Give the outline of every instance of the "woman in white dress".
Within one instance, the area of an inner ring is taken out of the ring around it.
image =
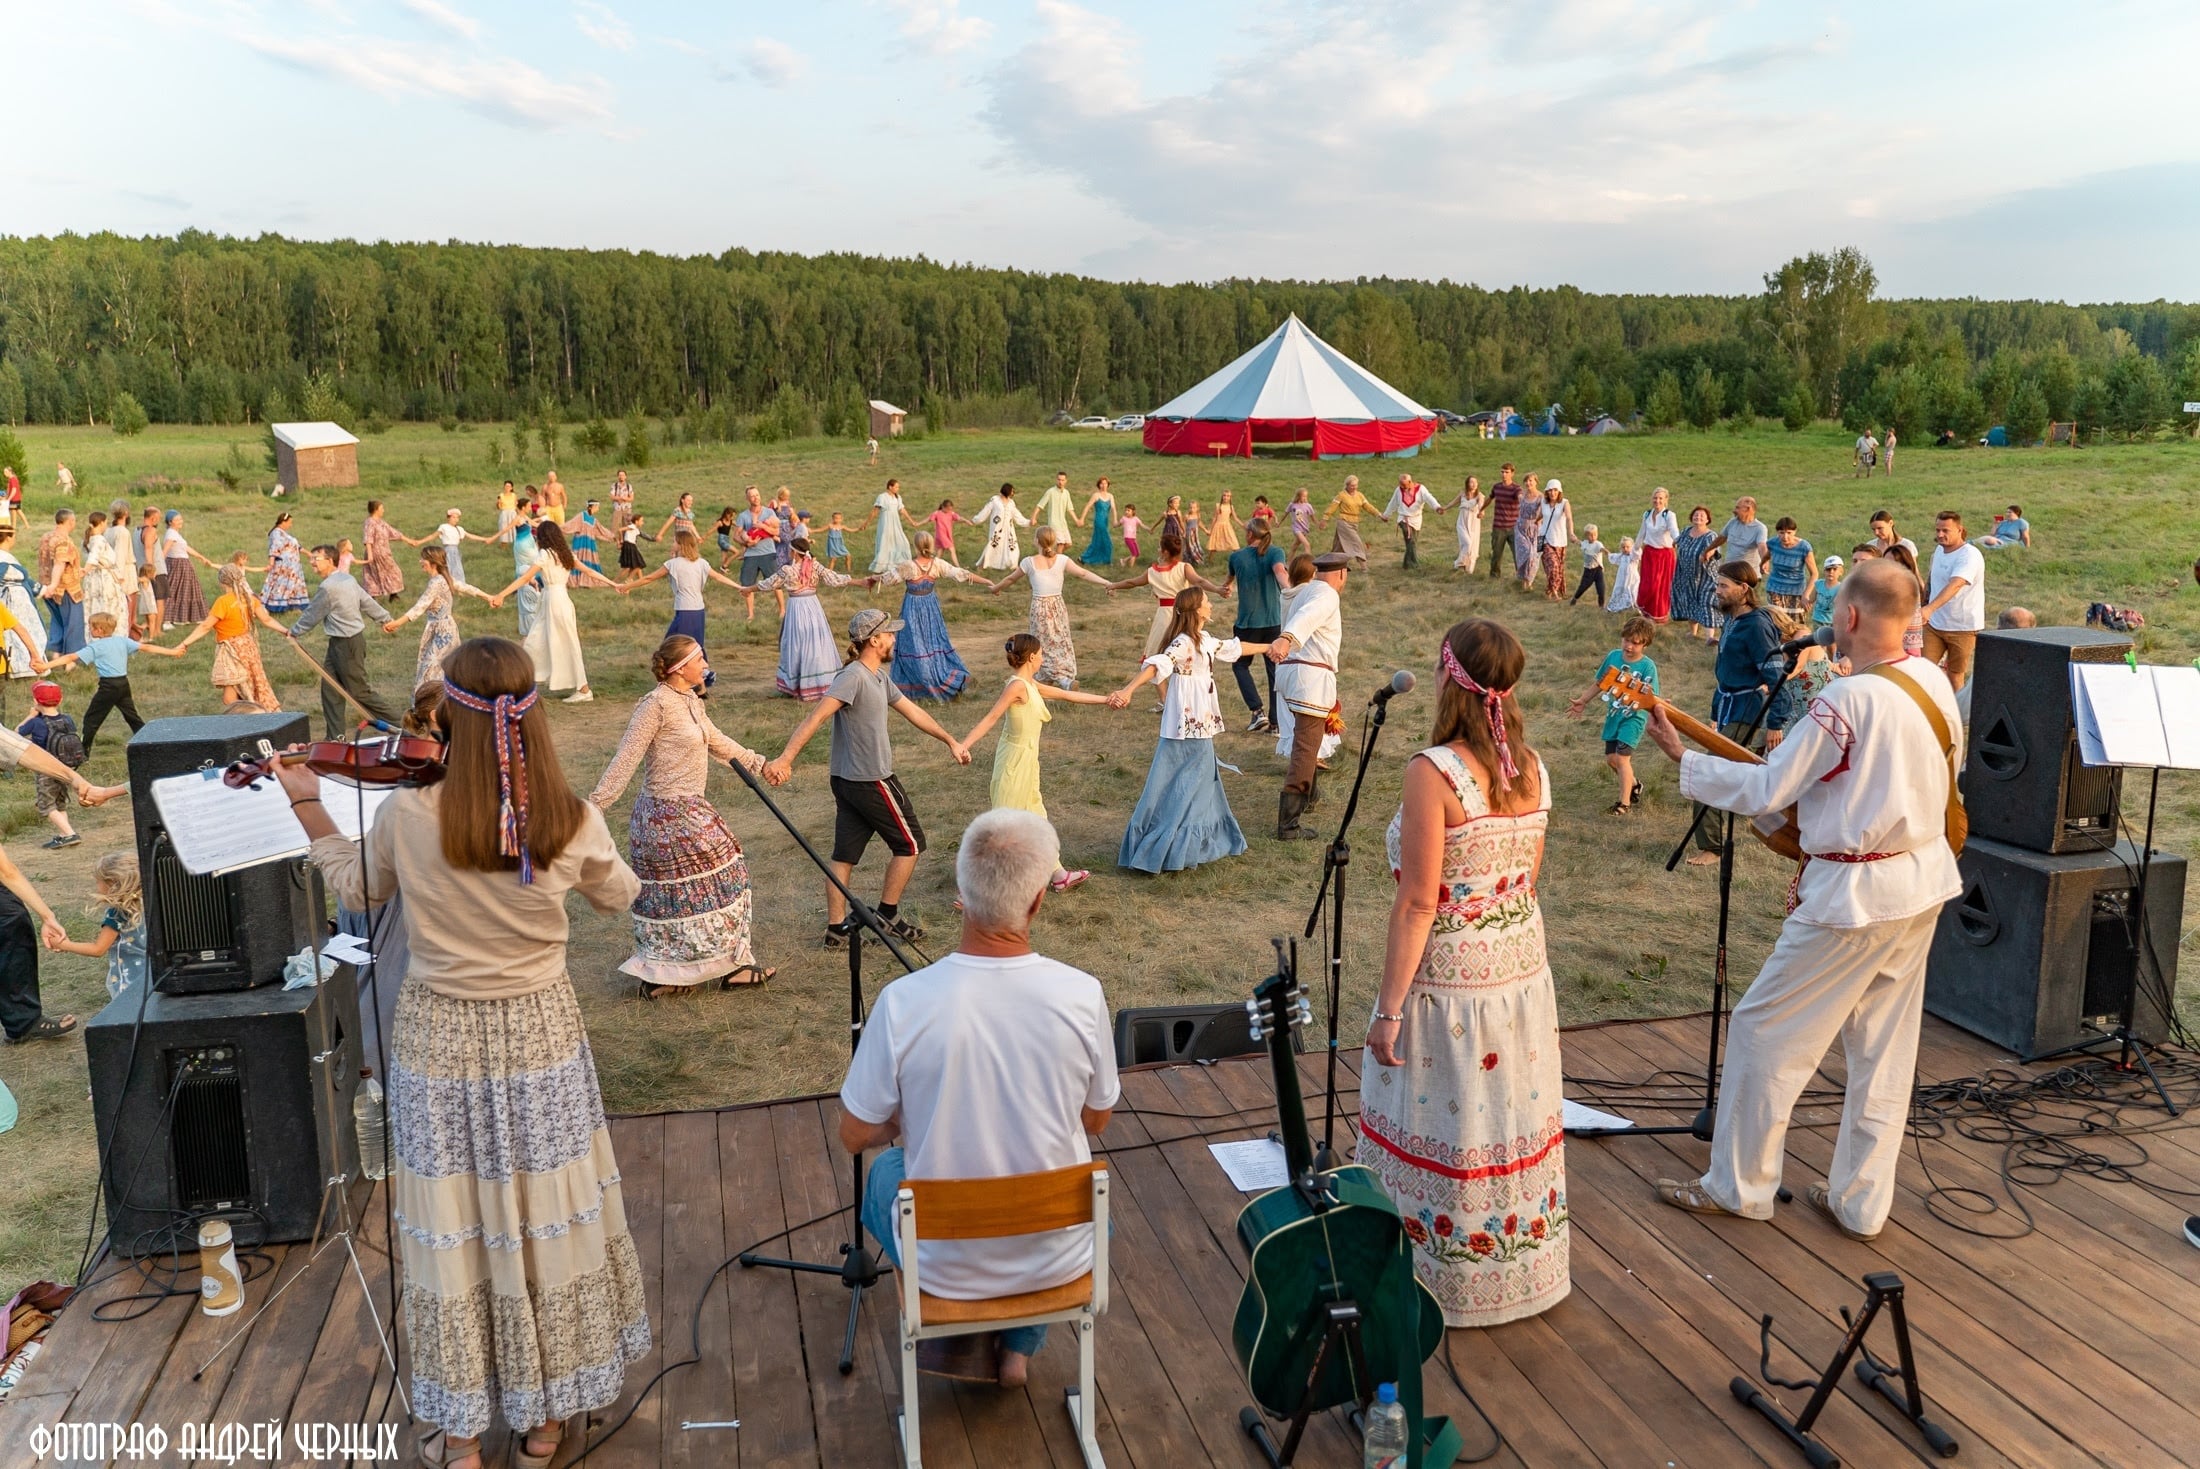
[[[17,625],[5,634],[4,642],[8,677],[29,678],[39,672],[45,658],[47,641],[46,623],[35,608],[31,595],[32,577],[14,553],[15,531],[12,525],[0,523],[0,602],[14,618]]]
[[[869,528],[875,521],[878,527],[875,553],[868,569],[872,574],[881,574],[911,559],[911,545],[904,527],[916,528],[920,523],[908,513],[900,494],[898,480],[889,480],[886,488],[877,498],[870,514],[858,531]]]
[[[554,694],[572,689],[565,702],[589,702],[593,697],[585,669],[576,615],[569,592],[571,582],[609,588],[617,584],[579,564],[557,522],[545,520],[534,526],[534,538],[538,553],[534,563],[491,599],[491,606],[501,606],[504,599],[527,585],[539,585],[541,598],[532,626],[524,635],[524,645],[534,664],[538,681]]]
[[[1480,489],[1478,477],[1469,474],[1466,478],[1462,495],[1457,504],[1455,570],[1472,575],[1477,567],[1482,531],[1482,519],[1486,501]]]
[[[1038,553],[1025,559],[992,589],[997,594],[1020,576],[1029,581],[1031,588],[1030,632],[1040,640],[1043,658],[1036,678],[1063,690],[1074,689],[1078,676],[1075,650],[1062,594],[1066,577],[1073,574],[1104,588],[1113,586],[1108,580],[1068,557],[1067,542],[1048,526],[1041,526],[1036,533]]]
[[[985,528],[987,536],[986,548],[979,562],[979,570],[1008,571],[1018,568],[1022,559],[1016,526],[1029,526],[1032,522],[1016,507],[1014,484],[1003,483],[997,496],[987,502],[972,520],[972,524]]]
[[[106,532],[105,512],[95,511],[90,514],[84,540],[83,589],[87,621],[94,616],[105,615],[114,618],[118,628],[128,626],[127,605],[120,583],[115,549]]]
[[[116,558],[115,573],[117,584],[124,601],[125,613],[118,624],[118,630],[133,634],[136,625],[134,616],[140,590],[138,567],[131,543],[133,538],[130,523],[131,508],[127,500],[117,499],[110,504],[108,525],[105,535]]]

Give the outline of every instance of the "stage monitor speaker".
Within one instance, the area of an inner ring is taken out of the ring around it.
[[[1234,1004],[1213,1004],[1128,1008],[1116,1012],[1114,1040],[1118,1065],[1200,1062],[1264,1052],[1265,1043],[1251,1039],[1250,1018],[1242,1002]],[[1299,1032],[1293,1031],[1293,1049],[1303,1050]]]
[[[2128,842],[2112,850],[2056,856],[1973,836],[1959,859],[1963,891],[1941,911],[1928,962],[1925,1006],[1934,1014],[2028,1059],[2086,1040],[2117,1025],[2137,973],[2146,975],[2135,1005],[2134,1033],[2147,1040],[2163,1040],[2168,1028],[2161,994],[2174,993],[2187,868],[2185,858],[2156,851],[2150,867],[2145,915],[2152,944],[2141,969],[2135,964],[2133,914],[2140,853]]]
[[[257,754],[263,741],[278,749],[310,739],[310,723],[303,713],[181,717],[151,721],[133,735],[126,750],[147,922],[148,966],[156,988],[172,994],[218,993],[246,989],[279,981],[285,959],[311,944],[327,913],[320,877],[300,858],[262,864],[219,876],[189,874],[175,856],[149,788],[155,780],[226,765]]]
[[[2121,787],[2119,769],[2085,766],[2079,758],[2069,671],[2071,663],[2120,663],[2133,645],[2124,635],[2076,626],[1981,632],[1977,639],[1971,693],[1966,763],[1961,782],[1972,835],[2052,854],[2100,850],[2112,843]]]
[[[87,1023],[85,1036],[112,1246],[119,1252],[157,1253],[175,1240],[192,1247],[191,1219],[211,1213],[227,1217],[246,1243],[311,1239],[328,1178],[339,1173],[360,1177],[351,1110],[361,1065],[355,980],[351,967],[341,966],[319,986],[200,995],[124,992]]]

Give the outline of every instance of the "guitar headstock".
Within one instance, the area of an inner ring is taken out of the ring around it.
[[[1272,939],[1277,961],[1276,971],[1257,986],[1245,1006],[1249,1019],[1250,1038],[1257,1043],[1280,1035],[1281,1049],[1288,1050],[1291,1045],[1291,1033],[1312,1023],[1310,999],[1296,979],[1295,952],[1281,939]]]
[[[1617,709],[1628,712],[1650,708],[1656,704],[1658,696],[1646,679],[1624,667],[1612,667],[1603,672],[1597,686],[1598,695],[1603,701]]]

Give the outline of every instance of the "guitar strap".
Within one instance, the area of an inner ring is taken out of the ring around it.
[[[1949,784],[1944,825],[1946,839],[1953,853],[1960,855],[1966,844],[1968,832],[1968,816],[1957,789],[1956,754],[1956,739],[1939,707],[1916,682],[1887,664],[1875,664],[1864,672],[1882,677],[1903,690],[1924,715],[1947,760],[1949,775]]]

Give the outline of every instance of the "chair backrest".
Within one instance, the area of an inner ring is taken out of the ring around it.
[[[1095,1221],[1093,1174],[1104,1170],[1106,1164],[1096,1161],[1044,1172],[989,1178],[949,1180],[904,1179],[902,1186],[914,1196],[917,1238],[933,1240],[998,1238],[1046,1232]]]

